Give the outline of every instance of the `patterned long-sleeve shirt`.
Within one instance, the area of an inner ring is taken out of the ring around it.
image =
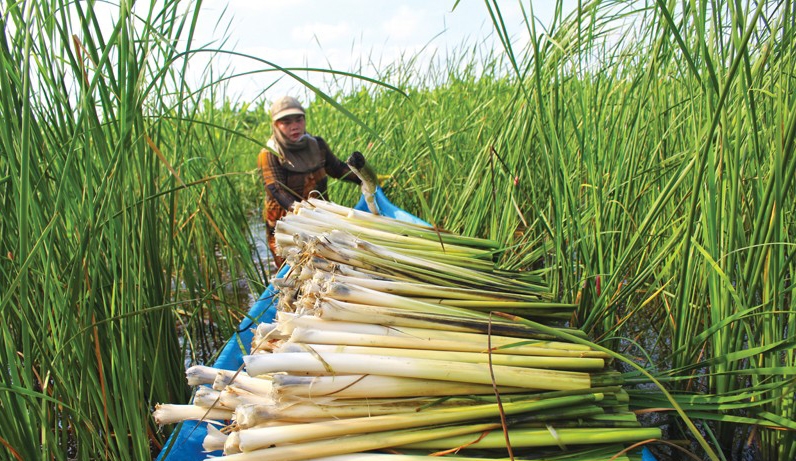
[[[341,179],[360,184],[360,179],[350,171],[349,167],[334,155],[326,142],[321,137],[315,137],[321,150],[323,161],[317,170],[305,173],[296,173],[285,168],[275,154],[265,149],[261,151],[258,157],[258,163],[267,193],[266,208],[266,220],[270,227],[274,225],[276,220],[284,216],[286,210],[290,208],[294,202],[308,198],[312,191],[316,191],[325,197],[327,189],[327,175],[337,179]]]

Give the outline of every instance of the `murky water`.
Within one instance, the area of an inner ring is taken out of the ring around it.
[[[259,284],[254,280],[249,280],[244,276],[233,280],[231,272],[227,270],[225,280],[219,289],[223,291],[223,299],[227,307],[238,313],[241,318],[259,298],[262,292],[268,283],[268,278],[276,274],[276,267],[267,243],[267,228],[259,217],[259,212],[249,223],[252,234],[252,248],[251,257],[260,277]],[[178,325],[179,342],[184,351],[184,364],[186,368],[198,363],[208,363],[229,338],[220,336],[220,331],[216,327],[212,318],[212,314],[206,312],[198,314],[205,319],[199,326],[193,326],[199,330],[192,330],[193,340],[191,344],[186,343],[187,338],[182,330],[182,324]],[[219,253],[215,255],[221,264],[225,263],[225,256]],[[211,306],[210,309],[221,308]]]
[[[259,224],[252,228],[254,236],[255,250],[253,254],[256,260],[258,258],[272,262],[272,256],[267,244],[267,232],[265,224]]]
[[[265,224],[259,217],[259,212],[253,221],[250,221],[249,225],[252,232],[254,247],[252,253],[252,257],[259,273],[264,274],[264,276],[274,276],[276,269],[267,241],[267,229]],[[259,292],[257,296],[249,300],[249,305],[256,301],[259,296]]]

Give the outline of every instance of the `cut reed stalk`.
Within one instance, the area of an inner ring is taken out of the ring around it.
[[[261,395],[268,395],[272,390],[272,383],[270,380],[261,378],[253,378],[246,374],[239,373],[237,374],[233,373],[219,373],[213,383],[213,389],[220,391],[226,390],[229,386],[233,386],[239,390]]]
[[[273,378],[274,382],[274,393],[281,398],[304,398],[333,397],[341,399],[370,397],[385,397],[448,396],[478,395],[491,394],[496,390],[490,385],[386,376],[369,375],[301,376],[275,374]],[[497,391],[504,394],[527,392],[526,388],[499,386]]]
[[[379,416],[270,428],[244,430],[240,434],[240,447],[244,452],[275,445],[304,442],[347,435],[429,426],[499,417],[501,412],[505,415],[515,415],[578,406],[600,401],[603,394],[586,394],[574,396],[523,402],[507,402],[501,407],[495,404],[480,405],[460,408],[442,408],[384,416]]]
[[[188,420],[207,420],[222,421],[232,419],[233,411],[228,409],[218,408],[207,408],[196,405],[186,404],[157,404],[153,416],[158,425],[172,424]]]
[[[445,436],[461,435],[476,433],[497,428],[499,424],[485,424],[436,428],[408,429],[348,436],[343,439],[328,439],[268,448],[228,456],[227,461],[296,461],[320,457],[367,451],[406,445],[439,438]]]
[[[493,250],[500,248],[500,244],[492,240],[450,233],[419,224],[399,220],[383,216],[375,216],[371,214],[332,203],[327,201],[311,198],[306,201],[314,207],[327,210],[343,216],[351,222],[370,228],[381,230],[399,235],[410,235],[433,241],[441,241],[445,244],[453,244]]]
[[[367,304],[348,302],[324,297],[317,305],[315,309],[316,315],[325,320],[368,323],[401,327],[423,328],[433,330],[440,330],[499,335],[527,339],[555,339],[552,335],[544,334],[516,323],[505,322],[497,318],[470,318],[453,315],[433,313]],[[583,331],[563,328],[561,329],[577,336],[584,336]],[[558,314],[545,314],[539,316],[549,318],[556,318]]]
[[[542,297],[549,298],[549,293],[543,292],[530,294],[470,289],[470,288],[441,286],[417,282],[398,282],[390,280],[382,280],[372,277],[364,277],[350,276],[333,272],[334,271],[319,270],[315,274],[323,279],[366,288],[380,292],[409,297],[471,300],[475,301],[482,300],[486,301],[499,300],[514,300],[537,301]]]
[[[341,301],[364,304],[399,308],[427,313],[434,313],[452,315],[468,318],[482,318],[487,317],[483,314],[474,312],[470,310],[451,308],[413,300],[402,296],[385,293],[354,285],[344,284],[336,282],[325,283],[321,294],[324,298],[335,299]]]
[[[451,256],[460,256],[479,259],[486,258],[487,267],[492,267],[491,254],[483,249],[449,243],[444,245],[438,240],[432,240],[414,236],[404,235],[393,232],[389,232],[357,224],[331,213],[327,213],[316,210],[302,208],[297,211],[296,215],[287,219],[293,228],[310,229],[318,235],[336,230],[344,231],[358,238],[393,248],[398,248],[406,250],[431,251]]]
[[[365,335],[375,335],[412,338],[428,340],[450,340],[486,344],[488,338],[493,346],[509,347],[531,346],[539,348],[557,349],[582,352],[594,352],[590,347],[572,342],[525,338],[506,335],[489,335],[464,331],[457,331],[457,326],[448,328],[444,322],[449,321],[446,317],[431,328],[409,327],[399,327],[362,322],[363,318],[358,321],[339,321],[327,320],[313,316],[281,312],[277,314],[278,328],[282,334],[292,334],[295,329],[300,328],[336,332],[359,333]],[[578,330],[564,329],[557,328],[556,331],[563,332],[579,337],[584,334]],[[520,327],[520,331],[524,334],[538,329]],[[496,322],[497,326],[504,325],[514,326],[518,323],[510,323]],[[598,356],[602,357],[608,355],[600,352]],[[555,336],[550,334],[548,329],[548,336]],[[346,307],[338,302],[338,305]]]
[[[624,450],[621,445],[577,450],[571,450],[564,455],[554,455],[538,457],[534,457],[534,461],[629,461],[628,456],[619,454]],[[366,453],[355,453],[317,458],[311,458],[312,461],[433,461],[438,460],[439,456],[415,455],[388,453],[370,452]],[[456,454],[455,461],[483,461],[484,457],[467,457]],[[489,458],[494,461],[511,461],[511,458],[494,456]],[[444,458],[453,458],[451,455]]]
[[[224,449],[226,441],[228,436],[212,425],[207,425],[207,434],[203,440],[202,447],[206,452],[210,452]]]
[[[286,401],[275,404],[242,404],[236,407],[234,417],[241,427],[253,427],[270,421],[293,422],[308,422],[332,420],[347,420],[351,418],[370,417],[408,413],[416,413],[420,408],[430,405],[438,405],[444,407],[453,406],[460,407],[474,404],[468,400],[448,402],[440,402],[436,400],[400,399],[402,400],[384,401],[369,399],[347,399],[342,403],[332,400],[326,404],[322,401]]]
[[[483,353],[489,351],[489,339],[494,340],[491,344],[493,354],[524,355],[531,355],[555,357],[609,358],[604,352],[579,349],[575,347],[568,349],[566,343],[556,344],[538,341],[522,341],[512,337],[511,340],[488,338],[484,335],[476,340],[468,338],[437,339],[409,334],[403,329],[401,333],[385,334],[371,334],[334,331],[297,327],[292,330],[290,341],[301,343],[335,344],[361,346],[390,347],[398,348],[430,350],[442,350]]]
[[[656,428],[558,428],[547,427],[543,429],[510,428],[507,435],[513,448],[548,447],[566,447],[582,445],[620,443],[630,443],[661,438],[661,430]],[[495,449],[506,448],[506,439],[503,433],[493,431],[485,435],[480,434],[476,437],[465,435],[434,439],[403,445],[398,448],[409,449],[440,450],[460,447],[464,450],[476,449]]]
[[[550,370],[483,364],[485,363],[466,363],[403,357],[375,356],[335,353],[318,354],[304,353],[292,353],[290,354],[265,354],[244,356],[244,361],[250,374],[256,375],[279,372],[298,374],[375,374],[379,375],[485,384],[495,383],[500,386],[520,387],[551,390],[580,389],[591,387],[592,381],[588,373],[570,371]]]
[[[533,356],[494,354],[469,352],[426,350],[377,347],[320,344],[286,343],[276,352],[283,353],[303,352],[330,353],[339,353],[365,355],[381,355],[401,357],[420,357],[433,360],[474,363],[492,363],[496,365],[549,369],[584,371],[598,371],[603,369],[605,365],[604,359],[598,358],[568,357]]]

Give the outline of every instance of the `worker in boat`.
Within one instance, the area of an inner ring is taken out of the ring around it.
[[[276,222],[290,211],[295,203],[308,198],[311,194],[326,198],[328,176],[358,184],[362,184],[360,178],[351,171],[348,165],[335,156],[328,145],[321,137],[310,135],[306,130],[305,110],[296,98],[289,96],[283,96],[271,104],[272,135],[258,155],[258,166],[261,171],[266,191],[266,197],[264,213],[268,235],[268,244],[277,267],[282,266],[283,260],[276,252],[276,243],[274,234]]]

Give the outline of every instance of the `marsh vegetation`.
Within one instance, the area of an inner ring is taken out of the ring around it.
[[[418,72],[411,57],[379,70],[378,78],[363,78],[364,69],[336,73],[326,88],[314,87],[308,117],[341,157],[360,149],[384,177],[383,187],[393,202],[439,227],[501,242],[500,267],[542,271],[552,295],[579,308],[571,321],[602,345],[632,358],[656,379],[626,368],[625,379],[639,384],[630,403],[641,412],[653,412],[672,443],[655,447],[662,458],[681,459],[683,449],[708,459],[796,460],[794,384],[796,315],[792,310],[795,255],[796,106],[794,96],[796,3],[790,2],[659,1],[653,2],[584,1],[572,15],[559,17],[542,29],[526,4],[530,47],[514,49],[496,2],[484,2],[502,47],[500,53],[469,44]],[[271,274],[268,265],[252,257],[253,235],[249,225],[263,198],[254,160],[270,129],[265,104],[222,100],[217,87],[235,84],[234,76],[215,77],[199,88],[189,88],[182,76],[192,55],[224,51],[191,48],[200,9],[177,0],[139,4],[123,1],[114,10],[115,28],[102,28],[93,2],[45,1],[8,2],[0,6],[3,40],[0,47],[0,331],[0,451],[2,459],[149,459],[172,429],[156,427],[150,415],[154,403],[186,401],[191,393],[184,381],[184,357],[197,364],[212,361],[212,346],[230,336],[248,309],[238,301],[261,292]],[[331,185],[331,199],[351,206],[357,191]],[[299,74],[261,61],[263,72]]]

